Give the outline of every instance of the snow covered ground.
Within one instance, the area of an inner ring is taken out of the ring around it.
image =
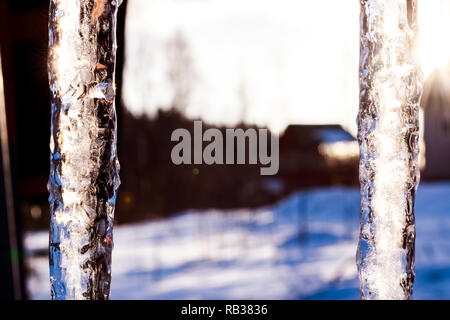
[[[115,228],[115,245],[113,257],[112,299],[359,299],[355,259],[358,231],[359,207],[359,190],[347,188],[326,188],[297,193],[273,206],[256,210],[186,212],[166,220],[119,226]],[[421,183],[416,202],[417,241],[416,246],[416,278],[414,294],[415,299],[450,299],[450,183]],[[45,254],[48,240],[48,231],[28,233],[25,240],[27,255],[27,266],[30,271],[28,287],[32,299],[49,299],[48,259]]]

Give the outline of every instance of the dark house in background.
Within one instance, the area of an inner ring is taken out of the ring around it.
[[[317,186],[334,185],[356,185],[358,182],[358,166],[359,156],[358,144],[354,137],[339,125],[290,125],[280,138],[280,168],[278,176],[288,190]]]
[[[425,167],[422,173],[422,177],[427,180],[439,180],[450,179],[450,64],[449,66],[437,69],[430,75],[426,83],[422,100],[422,105],[424,112],[424,129],[425,151]]]

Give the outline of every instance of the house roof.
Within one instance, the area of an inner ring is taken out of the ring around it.
[[[294,144],[298,147],[314,147],[321,143],[331,143],[343,141],[355,141],[354,137],[340,125],[335,124],[323,125],[289,125],[280,139],[290,144]]]

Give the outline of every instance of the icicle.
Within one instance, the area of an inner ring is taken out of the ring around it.
[[[360,107],[358,118],[358,137],[360,148],[361,215],[360,220],[360,238],[357,258],[360,279],[361,299],[412,299],[412,289],[414,278],[414,246],[415,240],[414,207],[415,194],[419,181],[418,156],[419,140],[419,104],[423,83],[422,74],[417,65],[415,55],[417,33],[416,0],[361,0]]]
[[[115,28],[118,2],[107,0],[51,0],[49,16],[49,56],[48,60],[49,78],[52,99],[51,106],[51,171],[48,185],[51,209],[50,264],[51,294],[53,299],[108,299],[110,290],[113,216],[117,189],[120,183],[118,175],[119,167],[116,150],[116,117],[114,101],[115,94],[114,79],[116,48]]]

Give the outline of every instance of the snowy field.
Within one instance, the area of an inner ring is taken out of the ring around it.
[[[329,188],[297,193],[273,206],[254,210],[187,212],[165,220],[115,227],[115,246],[113,256],[112,299],[359,299],[355,259],[358,231],[359,205],[359,193],[357,189],[341,188]],[[450,299],[450,183],[421,183],[416,202],[416,220],[417,226],[415,299]],[[48,260],[46,254],[48,232],[35,232],[26,235],[27,266],[30,272],[28,287],[31,299],[49,299]]]

